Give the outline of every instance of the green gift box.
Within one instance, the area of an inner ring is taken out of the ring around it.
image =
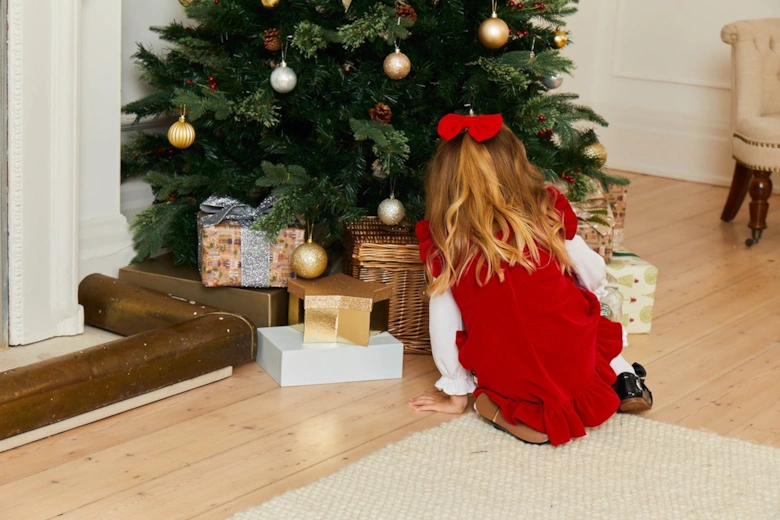
[[[651,328],[655,293],[658,275],[658,268],[631,252],[622,249],[618,249],[613,252],[612,260],[606,265],[607,277],[609,283],[617,287],[623,299],[622,318],[623,325],[629,334],[649,333]]]

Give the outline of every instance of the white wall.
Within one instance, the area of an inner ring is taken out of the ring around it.
[[[166,43],[159,40],[156,34],[150,31],[149,27],[166,25],[173,20],[186,20],[182,6],[178,2],[171,0],[163,2],[156,0],[122,0],[121,81],[121,101],[122,105],[136,100],[155,91],[139,78],[139,71],[131,57],[136,51],[138,42],[151,45],[157,53],[166,47]],[[130,219],[154,200],[150,187],[140,179],[133,179],[121,184],[121,210],[123,215]],[[122,116],[122,140],[126,143],[136,129],[142,128],[147,131],[166,131],[170,122],[144,124],[140,126],[131,124],[134,116]]]
[[[588,0],[580,2],[580,11],[569,24],[573,44],[566,50],[578,66],[574,78],[566,78],[561,89],[579,93],[584,103],[593,107],[610,122],[610,127],[598,132],[608,151],[608,166],[612,168],[729,186],[734,165],[730,150],[730,47],[720,40],[720,29],[729,22],[746,19],[780,17],[780,3],[776,0],[754,0],[735,2],[731,0],[657,0],[651,3],[633,0]]]

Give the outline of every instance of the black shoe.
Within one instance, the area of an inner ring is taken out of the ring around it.
[[[618,412],[642,412],[650,410],[653,404],[653,398],[651,392],[644,383],[644,379],[646,376],[646,370],[638,362],[632,365],[637,375],[626,372],[619,374],[613,388],[617,394],[621,401]]]

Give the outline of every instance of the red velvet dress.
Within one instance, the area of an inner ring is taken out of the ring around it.
[[[530,276],[522,266],[505,267],[505,280],[501,283],[495,275],[484,287],[477,284],[474,264],[451,290],[462,315],[465,330],[457,335],[460,362],[465,369],[473,371],[477,379],[476,396],[484,392],[500,407],[505,418],[512,423],[522,422],[548,435],[554,446],[585,435],[585,427],[594,427],[603,423],[617,411],[620,401],[611,386],[617,378],[608,363],[622,351],[622,331],[620,325],[601,316],[599,303],[594,294],[577,286],[571,276],[560,271],[559,264],[540,248],[540,265]],[[549,188],[550,193],[563,217],[568,240],[576,233],[576,217],[568,202],[557,190]],[[417,226],[421,257],[424,261],[433,247],[427,221],[420,221]]]

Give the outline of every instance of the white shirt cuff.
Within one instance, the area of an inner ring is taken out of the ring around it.
[[[464,395],[473,393],[476,388],[473,376],[470,376],[464,379],[457,379],[442,377],[435,383],[435,387],[440,390],[449,395]]]

